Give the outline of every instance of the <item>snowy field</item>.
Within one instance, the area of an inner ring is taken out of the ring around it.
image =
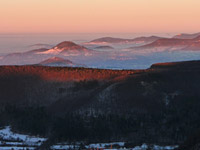
[[[38,137],[26,135],[15,133],[11,131],[11,127],[10,126],[6,126],[6,127],[0,130],[0,150],[27,150],[25,149],[33,150],[37,147],[41,145],[47,139]]]
[[[173,150],[179,146],[174,145],[176,146],[164,146],[152,145],[142,144],[141,146],[137,146],[132,148],[127,148],[125,147],[125,143],[123,142],[115,142],[113,143],[104,143],[90,144],[85,146],[85,149],[90,150],[98,150],[96,149],[103,150],[111,150],[109,149],[116,150]],[[76,145],[77,146],[71,145],[62,144],[58,144],[51,147],[54,150],[70,150],[74,148],[79,149],[77,148],[81,148],[80,147]]]
[[[5,127],[0,129],[0,150],[33,150],[37,148],[39,146],[45,141],[48,139],[44,138],[33,136],[26,135],[12,132],[10,125]],[[96,149],[103,150],[113,149],[111,150],[123,150],[121,149],[134,150],[172,150],[178,147],[179,146],[164,146],[152,145],[142,144],[141,146],[137,146],[132,148],[126,148],[125,146],[125,142],[115,142],[111,143],[96,143],[83,146],[83,144],[79,143],[74,144],[74,145],[66,143],[59,143],[55,145],[51,146],[51,150],[70,150],[74,149],[76,150],[81,149],[92,150]]]

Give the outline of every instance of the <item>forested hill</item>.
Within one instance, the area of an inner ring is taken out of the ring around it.
[[[98,69],[87,68],[75,67],[50,67],[33,65],[31,66],[0,66],[0,75],[1,77],[14,76],[32,76],[40,78],[43,80],[62,81],[72,81],[91,80],[105,80],[116,79],[121,77],[125,77],[134,73],[140,72],[143,70],[118,70]]]
[[[52,144],[61,141],[74,141],[97,142],[120,141],[127,141],[132,144],[137,145],[142,143],[159,144],[165,144],[170,145],[182,143],[200,128],[200,87],[200,61],[191,61],[189,62],[165,63],[152,65],[149,69],[143,70],[107,70],[79,68],[46,67],[36,66],[0,66],[0,125],[11,125],[13,129],[18,131],[32,134],[45,136],[50,139],[43,145],[47,147]]]

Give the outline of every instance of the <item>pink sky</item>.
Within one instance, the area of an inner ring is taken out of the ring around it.
[[[200,32],[200,0],[0,0],[0,33],[44,33],[48,32],[53,33],[53,32],[88,33],[114,33],[129,32],[133,33],[156,32]]]

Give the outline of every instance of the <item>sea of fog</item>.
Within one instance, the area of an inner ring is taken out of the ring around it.
[[[84,33],[80,34],[76,33],[50,33],[47,33],[43,34],[0,34],[0,53],[20,52],[26,51],[28,46],[40,43],[41,44],[46,44],[55,45],[63,41],[72,41],[79,44],[83,42],[85,42],[98,38],[105,37],[109,37],[128,38],[133,38],[141,36],[149,36],[154,35],[161,36],[170,37],[176,34],[177,33],[163,33],[165,34],[157,33]]]
[[[78,63],[87,65],[89,67],[93,68],[116,69],[144,69],[149,68],[152,64],[160,62],[170,62],[179,61],[196,60],[200,60],[200,52],[186,51],[157,52],[153,52],[145,51],[146,52],[138,51],[133,52],[129,51],[128,52],[118,49],[117,52],[115,48],[115,50],[109,52],[109,57],[105,56],[101,58],[90,61],[85,58],[68,58],[71,60]],[[115,33],[105,34],[101,33],[97,34],[91,34],[87,33],[79,34],[67,34],[61,34],[0,34],[0,55],[17,52],[24,52],[29,50],[30,45],[39,44],[46,44],[55,45],[63,41],[72,41],[79,44],[90,41],[97,38],[104,37],[110,37],[129,38],[133,38],[141,36],[149,36],[153,35],[165,37],[173,37],[176,33],[155,34],[151,33],[147,34],[143,33],[138,34],[134,33],[129,33],[119,34]]]

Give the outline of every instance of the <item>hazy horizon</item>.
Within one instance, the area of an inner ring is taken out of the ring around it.
[[[199,10],[200,0],[167,0],[169,1],[151,0],[148,1],[144,0],[100,0],[102,1],[94,0],[87,0],[83,1],[79,0],[70,1],[62,0],[57,1],[55,0],[22,0],[8,1],[4,0],[0,2],[0,18],[1,22],[0,27],[0,33],[57,33],[67,32],[76,33],[117,33],[133,33],[137,32],[144,33],[163,33],[182,32],[195,32],[199,30],[200,22],[200,8]]]

